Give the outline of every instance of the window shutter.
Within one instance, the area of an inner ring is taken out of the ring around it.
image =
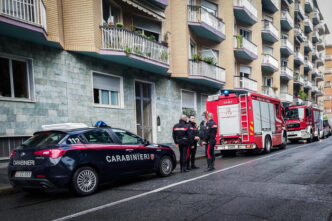
[[[185,108],[190,108],[195,109],[195,94],[192,92],[186,91],[182,91],[182,107]]]
[[[93,87],[97,89],[107,90],[112,91],[120,91],[120,78],[101,74],[94,73],[93,76]]]
[[[161,34],[161,23],[156,21],[148,20],[141,17],[135,16],[133,18],[133,24],[138,28],[139,28],[152,32]]]

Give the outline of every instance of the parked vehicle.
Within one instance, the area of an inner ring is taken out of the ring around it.
[[[286,117],[287,135],[288,139],[292,142],[296,142],[299,140],[307,140],[307,142],[311,142],[316,139],[316,141],[320,139],[320,132],[322,129],[322,125],[320,122],[320,111],[319,109],[303,105],[297,105],[286,108]]]
[[[324,130],[323,134],[323,138],[327,138],[327,137],[331,136],[332,132],[331,130],[332,130],[330,125],[327,119],[323,120],[323,132]]]
[[[215,122],[217,123],[218,127],[215,150],[221,150],[222,154],[233,154],[238,150],[245,150],[260,153],[264,152],[269,153],[273,147],[285,148],[287,144],[287,134],[285,124],[282,115],[282,105],[279,99],[273,98],[256,93],[250,92],[243,90],[233,90],[231,91],[225,90],[222,95],[213,95],[208,97],[207,106],[207,112],[213,113]]]

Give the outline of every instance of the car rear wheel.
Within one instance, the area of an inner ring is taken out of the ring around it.
[[[83,168],[78,168],[75,172],[72,179],[72,186],[75,193],[81,196],[84,196],[89,195],[93,193],[97,190],[99,181],[97,172],[92,168],[90,167],[81,167]]]
[[[272,148],[272,143],[270,137],[271,136],[266,136],[265,139],[264,149],[264,153],[270,153]]]
[[[160,160],[159,165],[158,174],[163,177],[169,176],[172,173],[173,169],[173,163],[170,157],[168,156],[163,156]]]

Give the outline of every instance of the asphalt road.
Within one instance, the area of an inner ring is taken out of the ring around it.
[[[216,170],[211,173],[204,173],[206,160],[199,160],[198,164],[202,168],[185,174],[180,174],[177,168],[172,176],[165,178],[161,178],[151,175],[127,178],[102,187],[100,191],[89,197],[76,197],[67,192],[60,192],[45,194],[32,194],[20,192],[0,197],[0,220],[52,220],[56,219],[91,220],[246,220],[306,220],[310,221],[323,220],[332,220],[332,138],[309,144],[300,144],[288,145],[286,150],[277,150],[265,155],[248,156],[243,154],[235,157],[216,158]]]

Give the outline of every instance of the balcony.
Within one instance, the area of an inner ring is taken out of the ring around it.
[[[302,27],[295,27],[294,32],[295,37],[297,38],[299,42],[303,42],[305,39],[306,38],[301,28]]]
[[[313,50],[313,46],[312,42],[308,39],[304,42],[304,48],[306,53],[307,53]]]
[[[313,30],[313,25],[310,19],[311,18],[306,17],[304,21],[305,28],[305,32],[308,33],[312,32]]]
[[[278,98],[276,91],[274,91],[272,87],[266,86],[262,86],[262,94],[273,98]]]
[[[288,11],[284,10],[281,13],[281,28],[287,31],[290,31],[294,26],[294,22],[292,17],[289,13]]]
[[[58,45],[53,42],[47,42],[47,25],[46,17],[47,19],[46,9],[43,1],[41,0],[26,1],[10,0],[0,0],[0,35],[4,35],[28,41],[35,43],[44,45],[60,47],[60,45]]]
[[[108,60],[114,61],[114,62],[137,68],[138,67],[141,69],[156,73],[166,74],[169,67],[169,61],[168,57],[169,53],[167,47],[157,42],[144,37],[135,33],[122,28],[110,27],[101,27],[102,31],[102,47],[99,54],[103,55]]]
[[[313,24],[316,25],[320,23],[320,17],[318,9],[314,9],[313,16]]]
[[[225,25],[221,19],[208,12],[207,10],[200,6],[190,5],[188,5],[188,24],[192,31],[197,35],[202,38],[220,43],[221,41],[225,40]]]
[[[263,22],[262,20],[262,36],[263,40],[273,43],[279,40],[279,32],[277,28],[269,21],[264,20]]]
[[[254,80],[249,78],[238,76],[234,76],[234,88],[239,89],[244,89],[252,91],[257,92],[258,88],[257,81]]]
[[[281,102],[286,103],[292,103],[293,101],[293,95],[291,95],[287,93],[282,93],[281,92],[280,97]]]
[[[272,56],[268,54],[263,54],[262,56],[261,67],[262,65],[262,70],[267,72],[271,72],[272,73],[278,70],[279,64],[277,59],[276,59]]]
[[[199,61],[189,60],[189,79],[190,79],[194,82],[214,87],[220,89],[224,84],[226,80],[226,76],[225,69],[222,68],[218,66],[211,64],[208,63],[204,61]]]
[[[295,7],[294,11],[296,15],[297,14],[299,17],[300,18],[303,20],[305,17],[305,13],[303,8],[300,2],[295,2]]]
[[[305,12],[308,13],[312,12],[314,7],[313,4],[312,0],[305,0]]]
[[[316,29],[315,27],[312,35],[312,42],[315,43],[319,42],[320,38],[318,31],[317,27]]]
[[[318,71],[318,73],[316,77],[317,82],[324,81],[325,79],[325,77],[321,71]]]
[[[162,9],[165,9],[168,5],[168,0],[148,0],[150,3]]]
[[[317,96],[324,96],[324,88],[322,87],[318,87]]]
[[[288,80],[292,80],[293,78],[293,70],[292,70],[287,67],[281,67],[281,73],[280,75],[281,79]]]
[[[312,55],[312,59],[313,61],[317,59],[318,59],[319,55],[319,54],[316,48],[314,47],[313,46]]]
[[[314,93],[318,92],[318,87],[314,85],[312,87],[312,92]]]
[[[324,40],[320,39],[320,40],[316,45],[317,50],[320,51],[324,50],[325,48],[325,44]]]
[[[304,62],[304,70],[307,71],[311,71],[313,69],[313,65],[312,62],[307,59],[305,59]]]
[[[258,20],[258,14],[257,10],[253,4],[248,0],[234,0],[234,7],[233,5],[234,14],[236,19],[247,24],[251,25],[255,24]]]
[[[302,53],[298,51],[296,53],[295,51],[294,59],[294,63],[298,65],[300,65],[304,63],[304,57]]]
[[[311,106],[312,104],[312,102],[307,100],[302,103],[307,106]]]
[[[287,39],[283,39],[281,40],[280,51],[282,55],[284,55],[288,56],[294,53],[293,49],[294,47],[292,43]]]
[[[234,50],[235,54],[238,58],[251,61],[257,59],[258,57],[258,53],[257,46],[253,43],[240,35],[236,35],[238,36],[234,36]]]
[[[271,13],[274,13],[279,10],[279,0],[262,0],[262,3],[263,9]]]
[[[293,103],[299,105],[303,104],[303,100],[297,97],[296,96],[293,100]]]
[[[304,88],[309,89],[311,90],[312,88],[312,82],[311,82],[307,80],[305,80],[304,87]]]
[[[313,67],[312,72],[312,77],[316,77],[318,74],[318,69],[315,67]]]
[[[326,68],[325,70],[325,74],[332,74],[332,68]]]
[[[325,64],[325,60],[321,57],[319,56],[317,60],[316,61],[316,66],[319,67],[324,65]]]
[[[302,76],[299,76],[299,74],[296,74],[294,77],[294,82],[292,82],[296,85],[298,85],[303,86],[304,84],[304,80]]]
[[[317,25],[318,31],[319,29],[319,34],[322,35],[325,33],[325,26],[323,22],[324,21],[319,21],[321,22]]]

